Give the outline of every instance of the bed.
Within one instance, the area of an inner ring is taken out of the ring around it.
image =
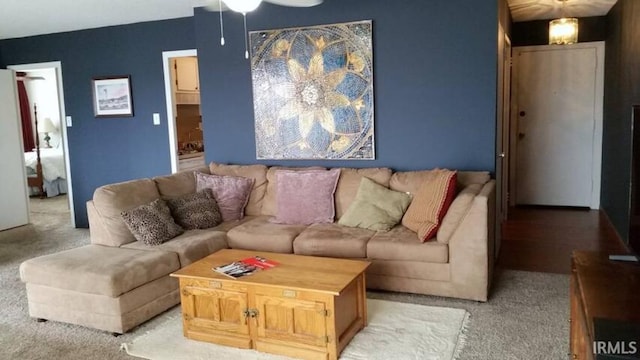
[[[37,151],[25,152],[24,156],[30,195],[37,195],[51,197],[67,193],[67,187],[65,167],[63,153],[61,148],[39,148],[39,155]]]

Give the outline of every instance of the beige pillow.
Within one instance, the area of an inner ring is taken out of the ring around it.
[[[406,227],[416,232],[420,240],[424,242],[434,237],[442,220],[455,196],[456,184],[456,172],[444,169],[438,170],[437,175],[423,182],[414,197],[410,205],[402,219],[402,224]]]
[[[363,176],[355,198],[343,216],[339,219],[338,224],[351,227],[358,227],[376,231],[387,231],[394,227],[401,219],[411,201],[411,197],[408,194],[388,189]]]

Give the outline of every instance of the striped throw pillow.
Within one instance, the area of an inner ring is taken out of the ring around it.
[[[456,172],[444,169],[438,171],[437,175],[421,184],[410,205],[402,219],[402,225],[417,233],[419,239],[424,242],[434,237],[442,220],[453,200],[455,196],[456,186]]]

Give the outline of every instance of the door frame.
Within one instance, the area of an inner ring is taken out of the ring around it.
[[[62,65],[62,61],[53,61],[49,62],[33,63],[10,65],[6,67],[15,71],[33,71],[53,68],[56,74],[56,82],[57,86],[61,136],[63,147],[63,155],[65,163],[65,168],[67,184],[67,193],[71,219],[71,225],[74,229],[76,227],[73,189],[72,182],[67,127],[70,126],[70,119],[67,119],[66,114],[64,96]]]
[[[510,155],[508,134],[510,122],[509,115],[511,99],[510,87],[511,83],[511,53],[512,47],[510,37],[504,30],[501,23],[499,26],[499,41],[497,73],[496,130],[495,166],[496,172],[496,198],[495,245],[494,247],[496,259],[499,255],[502,239],[502,223],[507,220],[508,215],[509,179],[509,159]]]
[[[178,169],[177,137],[176,122],[175,116],[176,112],[176,99],[172,90],[171,75],[171,58],[197,56],[197,49],[186,49],[188,50],[166,51],[162,51],[163,65],[163,71],[165,90],[166,105],[167,111],[166,115],[167,121],[167,126],[169,142],[169,155],[171,163],[171,173],[176,173]]]
[[[512,65],[512,78],[511,89],[512,93],[511,104],[511,109],[517,109],[518,99],[518,77],[519,55],[524,52],[547,51],[561,51],[569,49],[595,49],[596,53],[596,62],[594,112],[594,127],[592,143],[592,182],[590,208],[596,210],[600,208],[601,173],[602,163],[603,114],[604,98],[604,77],[605,41],[597,41],[595,42],[587,42],[568,45],[551,45],[529,46],[513,47]],[[509,205],[516,206],[516,197],[517,187],[516,180],[517,138],[518,130],[517,126],[518,122],[518,111],[511,111],[510,136],[510,147],[509,186],[510,190]]]

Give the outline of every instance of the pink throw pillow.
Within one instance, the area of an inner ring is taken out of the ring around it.
[[[276,172],[276,203],[277,207],[276,216],[271,222],[285,224],[296,224],[333,223],[335,214],[334,195],[340,174],[340,168],[330,170],[318,170],[296,171],[280,170]]]
[[[208,175],[199,172],[195,172],[196,178],[196,191],[200,191],[208,188],[212,190],[215,199],[218,205],[223,221],[239,220],[244,217],[244,210],[248,202],[253,186],[255,180],[250,178],[231,176]]]

